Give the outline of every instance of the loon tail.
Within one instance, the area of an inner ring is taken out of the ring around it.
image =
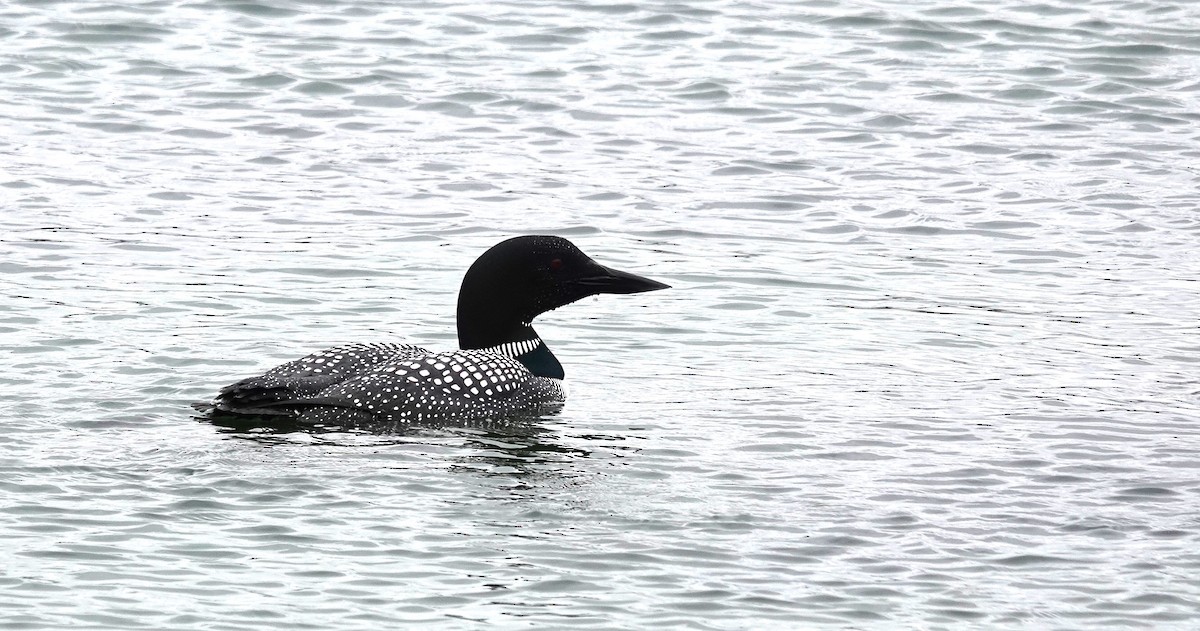
[[[252,377],[244,379],[221,389],[211,406],[215,411],[236,414],[267,415],[294,415],[294,410],[287,408],[288,404],[294,404],[319,392],[325,388],[336,383],[337,379],[330,376],[313,375],[283,383],[277,379],[266,377]]]

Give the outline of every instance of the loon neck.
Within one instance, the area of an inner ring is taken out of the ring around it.
[[[465,350],[480,350],[513,358],[520,362],[535,375],[562,380],[565,375],[563,368],[557,359],[531,326],[525,323],[495,338],[490,343],[477,338],[473,343],[468,340],[464,340],[460,330],[460,346]]]

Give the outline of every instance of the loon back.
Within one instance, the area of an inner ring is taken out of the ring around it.
[[[529,323],[538,315],[588,296],[604,293],[635,293],[667,288],[666,284],[599,265],[567,240],[549,236],[526,236],[507,240],[486,251],[467,271],[459,293],[457,326],[461,350],[439,353],[408,344],[351,344],[331,348],[279,366],[259,376],[247,378],[223,388],[211,405],[214,412],[221,414],[294,417],[303,424],[360,424],[380,422],[428,422],[537,414],[561,404],[565,397],[563,368]]]
[[[294,415],[295,411],[286,407],[286,403],[312,398],[329,388],[357,375],[367,374],[382,364],[427,351],[414,345],[389,344],[349,344],[319,352],[278,366],[261,375],[244,379],[221,389],[214,405],[219,411],[236,414]]]

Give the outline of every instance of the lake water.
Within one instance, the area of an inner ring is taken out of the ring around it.
[[[1195,629],[1200,622],[1200,254],[1200,5],[1147,2],[704,1],[700,2],[91,2],[67,1],[0,4],[0,357],[0,627],[19,629],[679,628],[684,629]],[[531,423],[371,432],[285,433],[213,426],[189,409],[227,383],[327,346],[352,341],[402,341],[452,349],[457,285],[472,259],[495,242],[520,233],[560,233],[602,262],[671,283],[672,291],[593,298],[541,317],[537,328],[565,366],[572,394],[562,414]]]

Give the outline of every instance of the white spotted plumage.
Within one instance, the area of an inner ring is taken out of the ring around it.
[[[537,349],[542,341],[535,339],[503,344],[487,349],[436,353],[417,346],[393,344],[352,344],[328,349],[275,368],[261,376],[244,380],[224,389],[214,405],[226,412],[297,415],[299,422],[317,424],[376,422],[415,422],[507,416],[530,413],[559,404],[566,398],[561,380],[534,375],[516,357]]]

